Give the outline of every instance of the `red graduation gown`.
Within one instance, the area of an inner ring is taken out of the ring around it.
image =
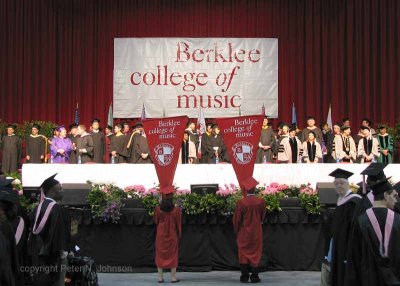
[[[237,240],[239,259],[239,264],[251,264],[254,268],[258,266],[262,256],[263,236],[262,223],[265,216],[265,202],[264,200],[253,195],[251,195],[244,198],[237,203],[233,219],[234,230],[237,235]]]
[[[178,265],[178,252],[179,240],[181,236],[181,214],[180,209],[175,207],[171,212],[165,212],[161,210],[159,206],[155,210],[154,217],[154,221],[157,226],[156,243],[156,254],[155,261],[158,268],[176,268]]]

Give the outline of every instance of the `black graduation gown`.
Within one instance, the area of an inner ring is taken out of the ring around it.
[[[207,163],[212,164],[214,164],[216,159],[215,154],[213,147],[219,147],[218,151],[219,157],[219,161],[222,162],[229,162],[229,157],[227,153],[226,146],[223,141],[222,136],[218,135],[217,136],[213,135],[212,134],[207,143]]]
[[[333,238],[332,249],[332,266],[331,264],[332,277],[331,286],[343,286],[345,279],[345,264],[347,260],[347,254],[353,219],[355,208],[362,198],[354,197],[342,205],[337,207],[336,208],[333,215],[331,230],[332,240]]]
[[[77,151],[78,150],[72,150],[70,154],[69,160],[69,164],[76,164],[78,162]],[[74,146],[74,143],[76,147],[77,141],[78,136],[74,136],[70,135],[68,136]]]
[[[134,146],[133,146],[136,158],[136,163],[139,164],[143,164],[152,163],[151,157],[150,156],[150,152],[147,140],[144,136],[140,135],[136,136],[134,136]],[[143,159],[141,155],[142,153],[144,154],[148,153],[148,157],[145,159]]]
[[[274,150],[275,152],[276,144],[275,135],[271,127],[266,128],[268,129],[262,129],[260,137],[260,141],[261,145],[266,146],[270,146],[271,148],[267,150],[261,149],[263,148],[258,148],[257,154],[256,163],[263,163],[264,161],[264,156],[266,160],[266,162],[272,162],[273,158]]]
[[[61,251],[70,251],[70,222],[67,213],[60,205],[56,204],[51,211],[47,221],[41,233],[37,234],[31,233],[29,241],[29,249],[31,253],[33,266],[45,266],[55,268],[59,270],[61,266],[61,262],[60,255]],[[54,271],[49,274],[41,272],[38,273],[33,277],[34,285],[40,286],[51,285],[60,278],[61,271]],[[38,223],[39,224],[51,200],[45,199],[39,216]],[[33,213],[33,218],[35,219],[38,208],[37,206]],[[31,224],[34,225],[34,220]]]
[[[382,258],[379,252],[379,241],[374,231],[367,214],[363,213],[357,220],[357,223],[355,223],[351,233],[349,253],[349,260],[347,267],[346,283],[343,285],[351,286],[355,285],[372,286],[378,286],[391,285],[384,282],[389,276],[386,272],[390,272],[400,281],[400,230],[400,215],[395,213],[394,216],[393,227],[389,244],[388,258]],[[372,208],[380,225],[385,225],[388,209],[384,208]],[[382,273],[381,269],[386,269]]]
[[[27,159],[27,163],[43,163],[43,159],[40,159],[42,155],[44,159],[45,153],[45,139],[41,136],[32,137],[34,136],[28,136],[26,139],[26,155],[31,157],[30,158],[29,162]]]
[[[19,216],[17,216],[12,220],[11,224],[12,224],[14,236],[15,236],[19,224],[21,219],[23,220],[24,224],[24,226],[22,234],[20,239],[17,245],[16,246],[16,254],[18,259],[19,265],[24,266],[28,265],[27,262],[27,246],[28,230],[29,226],[27,220]],[[19,277],[17,278],[16,279],[16,285],[24,285],[24,280],[25,282],[24,276],[28,273],[20,273]]]
[[[98,163],[104,163],[105,142],[105,136],[103,132],[99,131],[97,132],[91,131],[90,133],[93,139],[93,145],[94,149],[93,162]]]
[[[135,151],[135,141],[137,136],[140,136],[139,132],[133,132],[135,133],[130,133],[127,135],[126,136],[126,143],[127,153],[127,157],[126,159],[127,163],[136,163],[137,159],[137,155]],[[128,149],[128,145],[129,143],[129,147]]]
[[[2,138],[1,144],[2,156],[2,167],[1,171],[6,174],[8,173],[17,172],[20,163],[21,153],[21,141],[19,137],[15,135],[14,135],[9,136],[7,135]]]
[[[81,155],[81,162],[82,164],[90,162],[93,162],[94,150],[93,140],[92,136],[88,133],[78,138],[77,137],[77,141],[76,148],[77,156]],[[80,153],[79,150],[82,149],[86,149],[87,153]]]
[[[21,273],[19,270],[19,264],[17,252],[15,242],[15,237],[11,223],[7,220],[5,220],[0,222],[0,232],[4,237],[4,246],[7,253],[5,257],[5,261],[7,261],[10,267],[12,278],[9,277],[6,279],[13,282],[10,285],[24,286],[21,283]],[[7,270],[8,274],[9,276],[9,270]],[[3,285],[8,285],[7,283]]]
[[[209,156],[207,146],[209,144],[208,142],[210,139],[211,135],[210,135],[205,132],[205,133],[202,134],[201,139],[201,158],[200,163],[207,163],[208,158]]]
[[[127,136],[122,134],[118,136],[114,135],[111,137],[110,144],[110,154],[112,151],[116,151],[116,157],[114,157],[114,163],[126,163],[127,161],[128,154],[127,145]]]
[[[0,228],[0,285],[14,286],[15,284],[13,272],[11,263],[12,259],[9,246],[9,243],[6,237],[3,233],[3,232]]]

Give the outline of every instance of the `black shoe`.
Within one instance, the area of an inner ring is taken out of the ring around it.
[[[248,283],[249,279],[249,275],[241,275],[240,278],[240,282],[243,283]]]
[[[261,282],[261,280],[258,275],[259,274],[251,274],[250,279],[251,283],[257,283]]]
[[[249,265],[247,264],[240,264],[240,268],[241,272],[240,281],[242,283],[248,283],[249,277]]]

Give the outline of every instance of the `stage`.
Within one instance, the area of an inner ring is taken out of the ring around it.
[[[131,185],[141,184],[148,188],[154,187],[158,182],[154,165],[150,164],[24,164],[22,168],[23,187],[36,187],[40,186],[44,179],[58,172],[57,179],[62,183],[85,183],[89,180],[94,182],[103,183],[114,183],[122,188]],[[367,167],[367,164],[255,164],[253,176],[262,184],[268,184],[272,182],[289,185],[310,184],[315,187],[317,182],[332,182],[333,178],[328,175],[337,168],[342,168],[356,174],[349,178],[349,182],[356,183],[362,181],[361,171]],[[233,168],[230,164],[196,164],[194,165],[178,165],[177,168],[174,181],[175,185],[181,189],[190,189],[190,184],[213,184],[218,183],[221,187],[225,184],[238,184]],[[390,164],[385,169],[385,174],[392,177],[395,182],[400,181],[400,164]]]
[[[119,224],[103,224],[98,219],[93,219],[89,211],[71,210],[72,217],[79,223],[79,233],[77,243],[82,250],[82,254],[93,257],[98,265],[116,266],[131,272],[142,272],[157,271],[154,264],[155,246],[155,227],[152,218],[143,211],[124,211],[123,216]],[[299,208],[285,209],[281,212],[267,214],[263,225],[264,234],[263,253],[261,264],[261,270],[312,271],[318,271],[325,253],[325,238],[331,210],[329,210],[318,216],[308,215],[300,207]],[[219,216],[202,216],[192,217],[183,215],[182,236],[179,249],[179,270],[186,271],[237,270],[239,266],[237,256],[236,237],[233,231],[231,217]]]

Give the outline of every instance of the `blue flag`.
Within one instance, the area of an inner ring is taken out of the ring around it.
[[[296,111],[294,103],[293,102],[292,111],[292,123],[291,121],[292,125],[298,126],[297,125],[297,120]]]
[[[76,106],[75,113],[74,123],[78,125],[79,123],[79,114],[78,101]]]

